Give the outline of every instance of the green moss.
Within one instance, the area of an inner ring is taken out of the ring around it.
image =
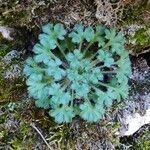
[[[134,37],[137,41],[137,43],[143,46],[148,44],[149,40],[149,38],[146,34],[144,29],[142,29],[138,30],[135,34]]]
[[[41,24],[42,23],[38,21],[41,19],[42,21],[42,17],[47,15],[48,11],[48,7],[52,4],[57,2],[61,2],[61,0],[43,0],[42,3],[40,1],[36,0],[28,1],[30,0],[24,1],[13,0],[9,0],[7,1],[1,2],[0,7],[0,15],[1,13],[0,20],[1,20],[0,23],[4,25],[7,25],[11,27],[24,27],[24,26],[30,29],[34,27],[39,24]]]
[[[31,100],[27,102],[26,101],[25,102],[19,101],[15,103],[16,105],[15,109],[11,112],[8,108],[9,103],[6,103],[2,105],[0,105],[0,112],[4,112],[3,113],[0,118],[0,143],[1,145],[2,143],[2,148],[6,149],[3,146],[8,146],[12,149],[19,150],[25,150],[34,149],[35,146],[40,149],[42,149],[37,146],[37,143],[39,143],[39,146],[46,150],[48,149],[39,134],[31,125],[31,123],[34,123],[41,133],[46,139],[49,144],[52,148],[52,150],[54,146],[57,149],[65,150],[66,149],[70,150],[75,149],[75,144],[72,138],[71,139],[70,129],[69,125],[58,125],[52,121],[49,117],[47,117],[43,110],[36,109],[33,105]],[[9,125],[7,129],[7,124]]]
[[[3,79],[2,75],[0,78],[0,104],[1,102],[14,101],[19,100],[24,92],[25,92],[25,83],[26,82],[22,81],[22,78],[12,79],[14,80],[9,80]]]
[[[144,133],[141,133],[138,137],[137,135],[136,139],[134,139],[133,145],[128,149],[131,150],[149,150],[150,148],[150,132],[149,128],[146,128],[145,126],[145,131],[142,132]]]
[[[143,29],[139,29],[139,30],[135,32],[134,36],[129,39],[134,40],[135,40],[137,45],[141,46],[145,46],[149,44],[150,43],[150,39],[148,34],[147,33],[147,29],[141,28]]]
[[[9,49],[12,44],[11,42],[3,38],[2,34],[0,32],[0,57],[2,57],[6,55],[9,50]]]
[[[23,58],[17,59],[13,59],[11,63],[10,64],[6,64],[2,59],[6,54],[12,50],[22,49],[26,44],[28,40],[27,35],[28,35],[28,31],[27,31],[23,28],[22,28],[18,31],[13,33],[12,36],[14,36],[14,40],[8,41],[7,39],[3,38],[2,34],[0,32],[0,103],[2,102],[18,100],[24,92],[25,90],[25,82],[22,77],[17,78],[10,80],[4,79],[3,74],[6,70],[10,69],[11,65],[18,64],[20,64],[22,59]],[[22,34],[23,33],[25,34]]]
[[[145,26],[142,28],[138,30],[132,35],[128,36],[127,39],[131,42],[129,42],[130,44],[128,46],[129,49],[132,49],[132,53],[136,55],[140,53],[144,53],[144,50],[147,50],[147,47],[149,47],[150,41],[150,36],[148,32],[149,32],[150,28],[150,24],[146,25],[148,26]],[[131,44],[132,43],[134,44]]]
[[[10,115],[9,112],[7,109],[7,105],[5,104],[0,110],[2,110],[3,108],[4,115],[0,116],[3,118],[3,122],[0,122],[0,139],[1,147],[5,146],[6,145],[10,145],[8,146],[12,149],[19,150],[27,150],[31,149],[35,140],[35,138],[34,134],[32,134],[32,138],[29,138],[31,134],[31,127],[28,125],[30,124],[23,121],[19,122],[19,120],[17,120],[17,116],[21,117],[20,114],[14,111],[13,113],[12,111]],[[8,126],[9,124],[9,120],[10,122],[10,126]],[[17,127],[16,125],[17,122]],[[5,108],[5,112],[4,110]],[[10,117],[11,115],[11,119]]]
[[[3,73],[11,66],[9,65],[4,64],[4,62],[0,60],[0,69],[1,67],[0,72],[0,103],[10,101],[15,101],[19,99],[25,91],[25,82],[23,78],[22,77],[18,77],[13,79],[5,79],[3,75]]]
[[[144,19],[143,21],[143,16],[146,11],[149,11],[149,7],[150,8],[148,4],[147,5],[148,1],[149,0],[142,0],[138,2],[134,1],[130,4],[125,7],[123,15],[123,20],[125,24],[130,24],[139,23],[143,23]]]

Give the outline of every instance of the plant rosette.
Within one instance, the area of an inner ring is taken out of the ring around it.
[[[124,47],[124,37],[122,33],[118,32],[114,29],[109,29],[99,25],[94,28],[90,27],[85,27],[81,24],[76,24],[71,32],[67,31],[62,24],[58,23],[59,24],[47,24],[42,27],[42,32],[39,36],[39,42],[34,46],[33,51],[36,54],[31,58],[30,56],[27,60],[24,68],[24,72],[27,77],[27,83],[29,95],[35,99],[36,106],[49,110],[49,115],[55,118],[56,123],[67,123],[72,121],[75,116],[79,116],[89,122],[96,122],[100,120],[104,114],[107,107],[111,107],[114,100],[120,101],[121,99],[125,99],[128,95],[128,78],[131,74],[131,66],[128,53]]]

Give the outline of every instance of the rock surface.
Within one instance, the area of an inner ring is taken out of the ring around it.
[[[133,73],[131,77],[131,83],[132,83],[130,91],[130,95],[128,99],[124,102],[124,107],[122,111],[117,112],[118,121],[121,122],[121,126],[120,130],[116,134],[120,136],[128,136],[133,134],[140,129],[143,125],[148,124],[150,123],[150,68],[147,64],[146,60],[144,59],[138,59],[136,62],[134,59],[133,66]]]
[[[125,132],[122,136],[127,136],[132,135],[142,127],[142,126],[150,123],[150,109],[147,109],[145,114],[142,116],[138,113],[135,113],[132,117],[131,115],[127,116],[125,124],[126,123],[128,126],[128,130],[126,131]]]
[[[3,26],[0,26],[0,31],[5,39],[9,40],[13,40],[13,39],[10,35],[14,30],[11,28]]]

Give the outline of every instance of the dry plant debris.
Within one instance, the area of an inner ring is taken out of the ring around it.
[[[111,26],[115,26],[117,22],[117,21],[121,19],[123,13],[124,3],[122,0],[95,0],[95,2],[97,6],[96,15],[95,13],[97,20],[98,18],[98,22],[100,23],[104,23],[106,25]]]

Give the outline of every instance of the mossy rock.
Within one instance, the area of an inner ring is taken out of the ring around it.
[[[33,1],[28,0],[24,1],[13,0],[7,0],[9,1],[5,1],[1,2],[0,7],[1,7],[0,12],[1,16],[0,17],[0,23],[4,25],[6,25],[10,27],[25,27],[29,29],[31,29],[35,27],[36,26],[40,25],[42,20],[42,17],[47,15],[49,6],[57,2],[61,2],[63,0],[44,0],[41,2],[37,0],[31,0]]]
[[[15,101],[20,99],[25,92],[25,83],[21,78],[19,79],[13,79],[11,82],[10,80],[6,81],[6,79],[3,79],[2,75],[0,78],[0,103],[10,101]]]
[[[0,32],[0,57],[2,57],[6,55],[9,50],[10,45],[11,47],[11,42],[3,38],[3,36]]]
[[[122,20],[124,24],[130,24],[139,23],[143,24],[144,22],[144,24],[148,22],[150,22],[148,18],[148,20],[146,20],[146,17],[144,17],[148,12],[150,8],[150,5],[149,0],[133,0],[133,1],[129,3],[129,4],[125,6]]]
[[[144,28],[141,28],[136,31],[135,32],[133,35],[127,36],[128,41],[130,41],[128,46],[130,50],[131,49],[132,50],[131,54],[136,55],[137,55],[148,52],[150,51],[149,46],[150,48],[150,34],[149,29],[150,31],[150,25],[147,25],[149,26],[145,26]],[[133,42],[135,44],[132,44],[132,40]]]
[[[135,29],[135,33],[132,35],[127,35],[127,48],[131,50],[131,54],[135,55],[139,55],[139,54],[147,52],[149,48],[150,44],[150,33],[149,35],[150,25],[149,15],[150,5],[150,1],[148,0],[134,0],[125,6],[123,14],[122,21],[121,20],[120,25],[121,29],[122,27],[126,29],[130,28],[130,26],[135,25],[139,26],[139,29]],[[132,44],[132,40],[133,42],[135,44]]]
[[[13,49],[17,49],[21,47],[21,45],[25,46],[24,45],[24,42],[23,45],[20,39],[20,44],[18,38],[14,39],[16,40],[8,41],[8,40],[3,38],[2,34],[0,34],[0,103],[10,101],[15,101],[19,99],[25,91],[25,82],[23,78],[24,77],[20,77],[12,79],[5,79],[4,76],[4,72],[8,70],[11,66],[12,65],[17,63],[20,64],[22,60],[22,58],[17,60],[18,59],[12,59],[11,63],[10,64],[6,64],[3,60],[4,56]],[[23,42],[25,41],[22,41]]]

